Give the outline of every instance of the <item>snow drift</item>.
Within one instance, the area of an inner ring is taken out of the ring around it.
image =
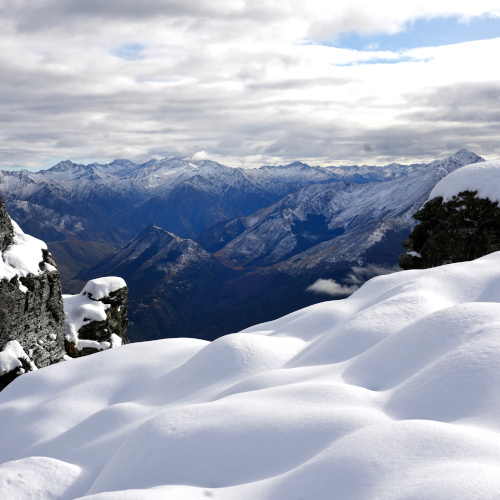
[[[500,489],[500,258],[500,251],[472,262],[396,273],[372,279],[347,299],[318,304],[210,343],[193,339],[170,339],[126,346],[23,375],[0,394],[0,420],[2,427],[0,490],[5,498],[174,499],[216,498],[225,500],[290,499],[497,499]]]

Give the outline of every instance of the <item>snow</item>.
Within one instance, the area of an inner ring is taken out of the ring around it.
[[[29,235],[25,234],[15,221],[12,221],[14,232],[14,243],[6,248],[1,254],[0,263],[0,279],[5,279],[9,280],[16,276],[19,277],[25,277],[30,274],[37,275],[44,273],[39,264],[43,262],[43,250],[47,248],[46,244],[42,241]],[[25,294],[28,290],[19,280],[18,285],[20,290]]]
[[[66,316],[64,324],[64,332],[67,340],[74,343],[80,349],[84,347],[96,347],[93,345],[86,345],[85,342],[94,342],[79,340],[78,335],[79,329],[84,325],[92,321],[105,321],[107,317],[105,310],[110,307],[110,304],[105,304],[97,300],[92,300],[89,296],[84,295],[85,287],[81,294],[73,295],[63,295],[64,309]]]
[[[111,345],[114,349],[114,347],[118,347],[122,345],[122,338],[114,333],[112,333],[110,337],[111,343]]]
[[[77,348],[78,350],[82,350],[84,348],[90,348],[100,350],[104,350],[109,349],[111,345],[110,343],[106,341],[100,342],[94,340],[84,339],[78,339],[77,342]]]
[[[36,366],[30,359],[19,342],[15,340],[13,340],[6,343],[3,347],[2,351],[0,351],[0,375],[3,375],[22,366],[20,359],[22,359],[29,363],[32,369],[37,369]]]
[[[51,499],[58,500],[71,500],[71,493],[72,485],[78,478],[81,472],[79,467],[47,457],[29,457],[19,460],[6,462],[0,466],[0,490],[3,498],[11,500]],[[19,474],[20,467],[23,472]]]
[[[487,197],[492,201],[500,202],[500,160],[470,164],[451,173],[438,182],[431,192],[429,198],[443,197],[443,201],[448,201],[455,195],[466,190],[473,191],[477,191],[477,197],[486,199]]]
[[[93,340],[79,339],[79,331],[81,327],[93,321],[104,321],[107,319],[106,310],[112,306],[101,302],[101,299],[109,296],[109,294],[127,286],[125,281],[119,277],[104,277],[88,281],[80,294],[74,295],[63,295],[64,307],[65,314],[64,331],[66,339],[75,344],[78,350],[85,348],[92,348],[100,350],[105,350],[111,347],[116,347],[121,346],[122,340],[117,334],[111,334],[111,342],[98,342]]]
[[[275,320],[210,342],[196,339],[171,339],[131,344],[49,367],[19,377],[0,394],[0,420],[3,426],[0,453],[0,490],[10,498],[49,498],[98,500],[215,498],[224,500],[357,499],[498,499],[500,482],[500,251],[472,262],[458,263],[431,269],[404,271],[374,278],[346,299],[320,303]]]
[[[103,278],[99,278],[88,281],[83,290],[82,289],[82,294],[86,294],[90,296],[95,300],[100,300],[108,296],[112,293],[118,290],[127,286],[125,282],[122,278],[118,277],[105,277]]]
[[[422,255],[418,252],[414,251],[405,252],[408,254],[408,255],[419,258],[422,258]]]

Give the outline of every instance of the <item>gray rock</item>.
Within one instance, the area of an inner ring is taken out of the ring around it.
[[[126,333],[128,323],[126,304],[128,288],[119,277],[117,288],[97,300],[90,292],[82,292],[84,300],[100,302],[105,320],[97,321],[81,318],[83,325],[78,331],[78,339],[83,341],[83,348],[65,338],[65,314],[59,273],[56,264],[48,250],[42,249],[41,260],[38,265],[39,272],[26,274],[26,269],[22,270],[7,266],[8,272],[0,276],[0,391],[21,374],[62,361],[66,354],[76,357],[93,353],[106,348],[129,342]],[[0,197],[0,259],[4,257],[3,252],[11,245],[20,244],[15,238],[15,229]],[[15,255],[16,247],[11,247],[8,252]],[[87,347],[96,343],[100,348]],[[19,251],[23,252],[23,246],[18,246]],[[21,263],[21,268],[24,263],[24,258]]]
[[[0,251],[3,251],[5,248],[13,243],[14,233],[13,227],[9,216],[7,213],[3,199],[0,196]]]
[[[65,315],[64,314],[60,278],[54,262],[49,252],[46,249],[43,253],[43,259],[39,265],[42,272],[38,275],[30,274],[25,277],[15,276],[9,280],[5,278],[0,279],[0,352],[8,341],[15,340],[22,346],[31,363],[27,363],[25,359],[20,359],[23,368],[11,373],[0,373],[0,390],[22,372],[31,370],[35,367],[40,368],[61,361],[65,353],[62,327]],[[14,242],[14,232],[13,227],[2,200],[0,198],[0,251],[3,251]],[[20,289],[20,284],[24,286],[26,291]]]

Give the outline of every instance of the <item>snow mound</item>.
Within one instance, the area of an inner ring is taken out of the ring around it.
[[[488,198],[492,201],[496,201],[500,202],[500,160],[475,163],[463,167],[451,173],[438,182],[430,193],[429,200],[438,197],[443,197],[444,202],[448,201],[454,196],[464,191],[478,191],[477,197],[485,199]]]
[[[121,278],[112,276],[113,277],[107,277],[99,278],[88,281],[81,293],[88,295],[95,300],[100,300],[108,296],[112,293],[118,290],[127,286],[125,281]]]
[[[500,251],[473,261],[422,270],[405,271],[371,279],[347,299],[321,303],[209,343],[198,339],[171,339],[128,345],[20,376],[0,394],[0,420],[2,424],[0,487],[8,485],[9,498],[29,498],[26,487],[13,480],[27,477],[40,498],[131,499],[178,499],[215,498],[224,500],[357,499],[479,499],[498,498],[500,476]],[[54,479],[50,485],[46,479],[49,473]]]

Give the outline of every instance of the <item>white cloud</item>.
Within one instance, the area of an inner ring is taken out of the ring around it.
[[[191,160],[195,161],[200,160],[207,160],[209,159],[209,155],[207,152],[202,150],[197,152],[192,156]]]
[[[333,296],[343,296],[350,295],[356,291],[360,287],[357,285],[342,285],[332,279],[318,279],[315,283],[306,288],[306,291],[312,292],[318,294],[327,294]]]
[[[356,291],[363,283],[376,276],[390,274],[401,271],[398,265],[390,267],[382,266],[374,264],[370,264],[364,267],[358,266],[353,266],[351,271],[343,281],[346,284],[341,284],[332,279],[319,279],[313,284],[306,288],[306,291],[318,294],[327,294],[335,297],[350,295]]]
[[[465,84],[476,88],[494,87],[498,79],[494,57],[500,50],[500,39],[404,52],[354,51],[310,43],[316,36],[334,40],[339,31],[395,32],[417,18],[450,15],[462,16],[500,15],[497,2],[481,0],[468,4],[444,1],[374,2],[361,1],[234,1],[120,0],[75,2],[59,0],[22,1],[3,0],[0,13],[0,165],[40,165],[50,157],[142,158],[172,154],[189,157],[208,150],[211,158],[234,165],[252,166],[300,159],[315,164],[378,163],[433,159],[474,143],[484,156],[500,154],[500,146],[492,133],[500,124],[500,119],[492,120],[492,99],[481,99],[475,113],[460,121],[452,109],[441,106],[442,120],[431,118],[433,97]]]

